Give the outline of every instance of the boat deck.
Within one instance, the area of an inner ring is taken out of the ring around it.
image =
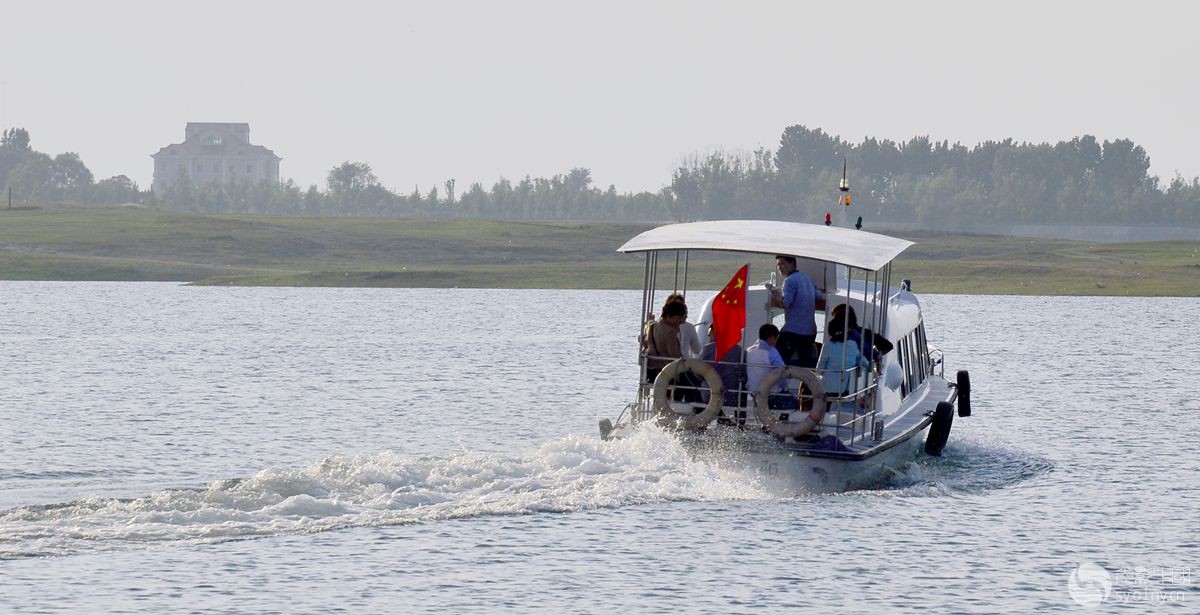
[[[876,441],[870,437],[860,438],[849,445],[837,437],[838,427],[829,419],[813,432],[799,441],[762,438],[748,439],[741,448],[748,452],[783,454],[851,460],[866,459],[905,442],[928,426],[938,402],[952,401],[957,397],[954,385],[943,378],[934,376],[928,379],[905,400],[901,410],[894,414],[880,416],[884,423],[882,440]],[[833,412],[828,416],[837,416]]]

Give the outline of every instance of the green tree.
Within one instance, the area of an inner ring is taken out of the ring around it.
[[[54,161],[48,155],[38,152],[29,152],[10,173],[7,180],[7,188],[12,190],[14,198],[27,203],[40,204],[52,203],[57,201],[58,195],[54,188],[52,181],[54,173]]]
[[[76,153],[69,152],[60,154],[53,159],[51,176],[50,181],[52,190],[60,199],[75,203],[83,202],[87,193],[94,183],[94,176]]]
[[[16,167],[22,163],[31,152],[29,145],[30,139],[27,131],[19,128],[9,128],[0,135],[0,187],[7,185],[10,174]]]
[[[22,128],[9,128],[0,135],[0,147],[24,151],[30,151],[30,137],[28,131]]]
[[[331,170],[327,176],[327,190],[335,197],[351,196],[360,193],[369,187],[378,185],[378,180],[368,164],[360,162],[351,163],[347,161]]]
[[[97,204],[120,204],[141,201],[141,195],[137,184],[125,175],[118,175],[98,182],[92,187],[88,201]]]

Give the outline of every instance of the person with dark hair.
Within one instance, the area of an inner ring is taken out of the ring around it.
[[[758,340],[746,350],[746,371],[747,387],[752,393],[757,392],[760,384],[765,377],[777,367],[786,367],[784,361],[775,347],[780,333],[775,325],[768,323],[760,327]],[[798,407],[798,403],[785,381],[780,380],[770,392],[769,407],[776,409],[789,409]]]
[[[679,325],[680,335],[680,344],[682,355],[691,358],[696,358],[701,354],[702,348],[698,336],[695,325],[686,321],[686,314],[685,321]],[[664,305],[672,303],[677,303],[682,304],[686,307],[684,295],[680,293],[671,293],[666,299]]]
[[[836,397],[845,396],[857,390],[857,376],[860,370],[869,369],[869,363],[860,350],[858,344],[847,340],[847,332],[842,321],[832,321],[827,332],[829,340],[823,346],[821,356],[816,366],[822,373],[822,383],[827,395]]]
[[[684,321],[687,315],[687,309],[684,304],[675,302],[664,305],[660,318],[649,325],[646,337],[647,363],[647,380],[653,382],[661,370],[674,359],[681,358],[679,326]]]
[[[878,365],[882,362],[882,355],[889,351],[892,345],[881,337],[877,337],[873,331],[865,330],[859,326],[854,308],[842,303],[833,307],[830,313],[832,317],[827,328],[840,327],[845,331],[846,341],[856,344],[863,355],[868,356]]]
[[[778,349],[786,364],[813,368],[815,364],[813,349],[816,333],[815,311],[817,306],[824,301],[824,297],[808,275],[797,270],[797,262],[795,256],[777,255],[775,260],[778,269],[784,280],[782,290],[768,284],[771,295],[771,305],[785,309],[785,323],[778,339]]]
[[[661,317],[650,325],[646,334],[647,372],[647,381],[653,383],[665,367],[675,360],[683,357],[680,345],[680,326],[686,322],[687,306],[679,301],[664,304]],[[690,373],[682,373],[673,381],[676,386],[673,396],[674,401],[693,402],[700,398],[698,390],[702,381]]]

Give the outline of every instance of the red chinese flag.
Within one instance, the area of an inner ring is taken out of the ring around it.
[[[712,315],[716,346],[715,360],[720,361],[741,339],[746,320],[746,285],[749,265],[747,262],[719,293],[712,306]]]

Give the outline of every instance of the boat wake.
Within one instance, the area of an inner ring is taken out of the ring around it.
[[[676,501],[713,501],[787,499],[799,494],[771,491],[753,470],[735,471],[716,454],[696,455],[669,433],[647,425],[621,440],[604,442],[592,437],[570,436],[551,441],[528,453],[502,454],[464,451],[443,457],[412,458],[388,451],[372,455],[331,456],[302,469],[266,468],[250,478],[218,480],[206,488],[164,490],[134,499],[95,497],[66,503],[21,507],[0,511],[0,559],[70,555],[161,544],[218,542],[268,536],[321,532],[344,528],[401,525],[449,519],[589,510]],[[1052,470],[1051,462],[1015,451],[1007,445],[960,438],[939,458],[922,457],[900,469],[885,485],[859,494],[906,497],[953,495],[1010,487]]]
[[[897,472],[876,492],[887,495],[920,496],[962,495],[1012,487],[1053,471],[1053,462],[1013,448],[1011,444],[979,439],[961,435],[955,437],[940,457],[921,456]]]
[[[656,429],[647,427],[620,441],[603,442],[593,437],[566,436],[525,454],[498,454],[463,451],[446,457],[413,458],[390,452],[357,456],[331,456],[303,469],[266,469],[247,479],[218,480],[206,488],[163,490],[134,500],[97,497],[61,504],[20,507],[0,512],[0,559],[63,555],[184,542],[217,542],[264,536],[318,532],[351,527],[396,525],[485,516],[574,511],[673,501],[710,501],[771,498],[751,474],[741,474],[692,457],[675,437]]]

